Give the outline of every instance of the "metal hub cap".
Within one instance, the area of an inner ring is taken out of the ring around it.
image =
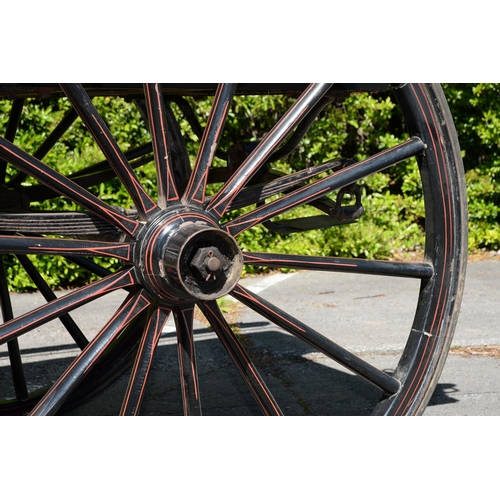
[[[229,293],[237,283],[243,268],[243,257],[234,238],[220,229],[214,221],[204,215],[190,211],[186,212],[179,211],[173,214],[165,214],[147,224],[136,257],[139,278],[144,286],[155,296],[171,304],[188,301],[205,300],[213,300]]]

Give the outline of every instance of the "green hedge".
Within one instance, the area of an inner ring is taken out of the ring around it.
[[[33,154],[65,114],[70,106],[66,99],[30,99],[25,104],[14,143]],[[66,175],[103,160],[104,157],[79,118],[42,161]],[[97,98],[93,102],[105,118],[114,136],[124,151],[150,141],[149,134],[135,106],[121,99]],[[64,258],[57,256],[30,257],[45,280],[53,289],[73,287],[98,278]],[[14,255],[3,255],[4,265],[10,289],[14,291],[31,291],[37,289]],[[130,198],[117,179],[102,185],[97,186],[90,190],[109,204],[126,207],[131,205]],[[82,210],[79,206],[64,197],[59,197],[41,202],[35,202],[30,205],[35,210]],[[153,193],[154,166],[149,164],[138,172],[145,186]],[[12,103],[8,101],[0,101],[0,134],[4,133]],[[103,259],[95,258],[95,262],[110,270],[117,269],[120,265],[117,259]],[[28,178],[24,184],[29,185],[37,183],[34,179]],[[14,175],[18,171],[8,168],[7,176]]]
[[[416,161],[409,161],[402,165],[371,177],[362,183],[363,198],[366,214],[357,224],[283,236],[271,233],[262,227],[257,227],[238,236],[243,250],[380,258],[420,251],[423,245],[422,229],[424,216]],[[500,150],[500,84],[454,84],[444,86],[457,127],[465,166],[470,207],[470,251],[484,248],[497,250],[500,246],[500,232],[498,225]],[[389,94],[378,100],[368,95],[354,95],[344,101],[327,108],[314,123],[300,147],[289,157],[274,164],[285,173],[342,156],[358,160],[398,143],[405,138],[404,128],[396,107]],[[258,142],[292,102],[289,98],[282,96],[253,97],[237,97],[230,111],[221,146],[226,149],[238,141]],[[78,119],[43,161],[65,174],[69,174],[103,159],[102,154]],[[33,153],[70,107],[66,100],[32,100],[24,107],[16,144]],[[94,102],[124,151],[149,141],[149,135],[134,104],[121,99],[95,98]],[[61,257],[36,258],[38,268],[49,284],[56,288],[75,286],[94,278]],[[93,192],[109,204],[127,207],[131,205],[130,198],[117,180],[94,188]],[[14,256],[4,256],[10,287],[14,290],[29,290],[35,288]],[[197,149],[197,142],[189,126],[174,104],[173,107],[187,140],[188,151],[193,162]],[[79,210],[67,199],[57,198],[33,205],[34,209],[55,210]],[[156,196],[154,181],[154,166],[150,163],[136,171],[151,196]],[[207,121],[212,98],[191,100],[203,126]],[[5,130],[11,101],[0,101],[0,134]],[[299,207],[292,215],[303,216],[318,213],[313,207]],[[100,264],[111,269],[119,267],[118,261],[97,259]],[[225,164],[217,160],[216,166]]]
[[[459,137],[466,176],[469,210],[469,251],[476,251],[480,249],[498,250],[500,246],[499,208],[500,204],[500,84],[454,84],[444,86],[444,90],[450,105]]]

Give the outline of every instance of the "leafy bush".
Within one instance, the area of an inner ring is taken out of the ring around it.
[[[14,143],[33,155],[71,106],[66,99],[31,99],[24,107]],[[79,118],[43,159],[45,163],[63,174],[68,175],[103,160],[104,156],[81,121]],[[125,151],[149,141],[149,134],[135,106],[121,99],[95,98],[94,103],[106,121],[121,148]],[[60,256],[39,256],[35,258],[30,257],[45,280],[53,288],[62,288],[73,287],[97,278],[75,264]],[[3,258],[10,289],[16,291],[24,291],[37,290],[24,269],[13,255],[4,255]],[[117,179],[89,189],[109,204],[126,207],[131,205],[130,197]],[[29,204],[33,210],[59,210],[77,211],[82,209],[77,205],[63,196]],[[154,195],[154,185],[151,181],[154,165],[150,164],[142,168],[139,175],[145,186]],[[2,134],[6,127],[12,102],[8,101],[0,101],[0,130]],[[110,270],[117,269],[120,265],[118,259],[108,259],[94,258],[95,262]],[[37,184],[35,179],[29,178],[22,184],[26,186]],[[7,172],[7,180],[18,172],[10,167]]]
[[[238,236],[242,250],[374,258],[386,258],[422,250],[424,210],[416,161],[409,161],[360,182],[366,214],[357,224],[279,236],[259,226]],[[450,84],[444,86],[460,139],[465,167],[470,208],[470,250],[500,248],[499,210],[500,152],[500,84]],[[389,94],[377,98],[362,94],[355,94],[324,109],[313,124],[299,147],[286,158],[276,162],[272,167],[287,173],[340,157],[350,157],[359,160],[405,140],[404,125]],[[221,144],[224,151],[240,142],[256,144],[292,103],[293,99],[286,96],[236,97],[230,110]],[[32,154],[71,107],[66,99],[31,99],[24,107],[15,143]],[[42,161],[66,175],[103,160],[103,156],[81,121],[77,120]],[[125,151],[150,141],[149,133],[134,104],[123,99],[94,98],[94,103],[104,118],[121,148]],[[36,258],[37,267],[50,285],[55,288],[75,286],[94,278],[87,272],[61,257]],[[131,207],[130,197],[117,179],[91,188],[92,192],[111,205]],[[10,286],[14,290],[28,290],[36,288],[13,256],[3,256]],[[195,159],[199,142],[179,108],[171,104],[185,138],[191,162]],[[36,210],[81,210],[74,203],[62,196],[30,205]],[[151,196],[156,197],[154,164],[150,163],[137,170],[139,178]],[[213,98],[189,98],[203,127],[207,122]],[[304,205],[278,218],[300,217],[318,214],[318,209]],[[5,130],[11,105],[11,101],[0,101],[0,133]],[[120,262],[112,259],[95,259],[105,267],[115,270]],[[225,166],[224,160],[216,159],[213,166]],[[35,184],[36,180],[27,178],[25,184]],[[214,193],[218,186],[210,185],[209,192]],[[15,175],[16,171],[8,170],[7,177]]]
[[[500,201],[500,84],[453,84],[443,85],[453,115],[460,142],[466,175],[467,190],[469,207],[469,250],[474,251],[482,248],[498,250],[500,246],[500,213],[498,208]]]

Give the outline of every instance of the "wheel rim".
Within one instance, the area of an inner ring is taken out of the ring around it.
[[[304,170],[265,182],[266,195],[253,188],[263,167],[277,155],[289,134],[309,122],[331,98],[330,84],[310,84],[298,97],[267,135],[228,172],[219,191],[207,198],[211,168],[237,87],[234,83],[218,85],[206,127],[200,130],[200,145],[192,170],[187,163],[187,153],[160,84],[145,84],[140,106],[148,121],[156,172],[157,196],[155,200],[137,179],[132,162],[148,151],[147,145],[138,153],[123,153],[82,85],[60,85],[72,106],[54,137],[64,132],[78,115],[84,122],[117,178],[125,186],[135,208],[134,212],[119,211],[87,191],[82,176],[64,176],[42,162],[43,153],[28,154],[12,143],[24,101],[15,99],[5,137],[0,137],[0,153],[2,172],[9,163],[20,171],[9,181],[15,186],[27,175],[83,207],[82,224],[99,224],[100,241],[70,237],[58,238],[21,234],[23,216],[14,216],[10,227],[5,212],[0,249],[4,254],[15,254],[28,269],[25,255],[59,255],[78,260],[81,266],[92,266],[86,259],[94,255],[121,260],[123,268],[106,276],[104,269],[96,269],[102,278],[57,299],[46,291],[47,304],[14,319],[3,276],[2,308],[5,322],[0,328],[0,342],[8,345],[16,396],[6,407],[26,408],[34,405],[32,415],[53,414],[111,381],[136,356],[120,414],[138,414],[158,342],[169,315],[175,317],[184,415],[200,415],[202,410],[194,344],[194,311],[197,304],[224,346],[264,415],[282,415],[278,402],[225,318],[215,299],[228,295],[379,388],[382,398],[373,410],[374,414],[422,414],[442,369],[456,321],[462,291],[466,257],[465,198],[458,143],[442,92],[436,85],[404,85],[394,89],[411,136],[407,140],[361,161],[334,161],[313,168],[317,178]],[[414,156],[419,162],[426,205],[426,246],[423,260],[415,263],[243,252],[236,241],[239,235],[260,224],[281,230],[271,219],[304,205],[324,201],[326,194],[342,189]],[[321,270],[408,277],[421,281],[421,290],[413,324],[405,349],[393,374],[386,373],[238,283],[244,263],[275,268]],[[128,291],[126,299],[90,343],[78,328],[69,323],[68,330],[82,351],[43,395],[28,393],[17,339],[56,317],[71,323],[69,312],[122,288]],[[62,216],[58,216],[54,235],[65,236]],[[256,205],[252,210],[230,218],[232,209]],[[103,376],[94,376],[100,364]],[[96,164],[85,173],[98,172]],[[40,224],[47,229],[48,218]]]

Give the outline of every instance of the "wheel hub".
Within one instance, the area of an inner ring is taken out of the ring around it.
[[[151,294],[170,304],[188,301],[213,300],[229,293],[235,286],[241,274],[243,267],[242,255],[234,238],[220,229],[214,221],[202,213],[184,210],[178,210],[174,212],[164,213],[159,217],[147,223],[139,243],[139,250],[136,254],[136,267],[140,281]]]

